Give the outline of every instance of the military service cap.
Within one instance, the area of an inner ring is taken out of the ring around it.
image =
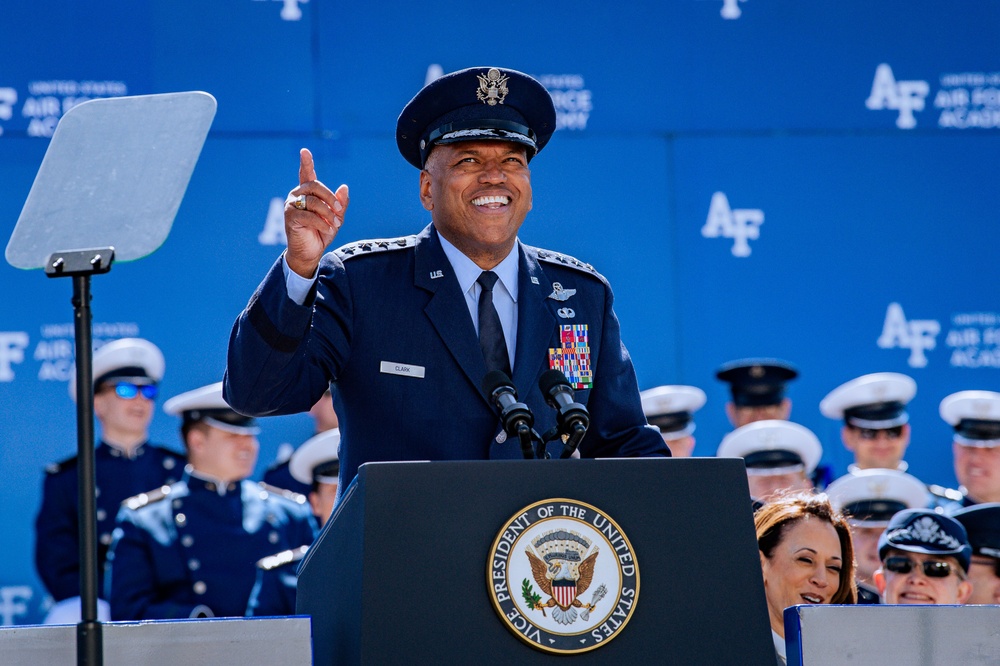
[[[905,408],[916,394],[917,386],[913,379],[903,374],[890,372],[883,372],[864,375],[842,384],[824,397],[820,404],[820,410],[823,415],[832,419],[843,419],[846,424],[859,428],[872,429],[886,429],[906,424],[910,420]]]
[[[421,170],[433,145],[466,141],[494,140],[515,142],[527,146],[529,160],[545,146],[556,127],[556,115],[552,99],[545,87],[531,76],[514,70],[492,67],[473,67],[445,75],[428,84],[411,99],[398,118],[396,132],[397,145],[404,159]]]
[[[822,455],[822,447],[817,437],[808,428],[791,422],[780,420],[762,420],[745,425],[731,432],[724,437],[717,452],[717,457],[743,457],[749,474],[769,474],[784,473],[800,469],[804,470],[806,474],[811,474],[818,464]]]
[[[954,441],[962,445],[988,448],[1000,446],[1000,393],[991,391],[969,390],[948,395],[941,403],[939,409],[941,417],[955,429]]]
[[[880,537],[878,544],[879,558],[884,561],[890,548],[933,555],[956,557],[964,570],[968,571],[971,554],[967,533],[962,524],[953,518],[929,509],[908,509],[895,514]]]
[[[738,406],[763,406],[780,404],[784,398],[785,384],[798,376],[798,372],[792,364],[782,360],[767,358],[752,358],[733,361],[725,364],[716,372],[716,378],[730,384],[734,404]]]
[[[127,381],[136,384],[155,384],[162,380],[165,369],[165,362],[161,350],[150,342],[140,338],[121,338],[107,343],[94,352],[92,360],[92,370],[95,388],[108,381],[115,380]],[[76,379],[69,381],[68,389],[71,400],[76,401]]]
[[[648,423],[659,428],[664,438],[672,440],[688,436],[694,432],[693,413],[702,407],[706,401],[706,393],[697,387],[680,385],[667,385],[644,390],[640,394],[642,408]]]
[[[163,409],[168,414],[181,416],[185,425],[202,422],[222,430],[243,435],[257,435],[260,431],[254,419],[235,412],[222,397],[222,381],[175,396],[165,402]]]
[[[1000,503],[984,503],[965,508],[955,512],[951,515],[965,527],[973,554],[1000,559]]]
[[[925,486],[919,479],[898,470],[873,468],[859,470],[841,477],[828,486],[825,491],[835,509],[847,515],[852,525],[864,527],[885,527],[893,516],[900,511],[911,508],[923,508],[929,506],[931,498]]]
[[[338,427],[318,434],[309,439],[296,449],[289,461],[289,471],[292,477],[299,482],[307,485],[315,482],[333,484],[338,482],[340,433]]]

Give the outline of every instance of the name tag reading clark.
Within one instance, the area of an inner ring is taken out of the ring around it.
[[[407,376],[418,378],[424,378],[426,369],[422,366],[408,364],[383,361],[381,363],[380,370],[382,373]]]

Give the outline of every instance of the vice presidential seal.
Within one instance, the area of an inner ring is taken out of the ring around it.
[[[548,652],[567,654],[586,652],[602,646],[618,635],[632,616],[639,593],[639,574],[637,562],[628,539],[613,520],[596,507],[572,499],[554,498],[538,502],[523,509],[509,519],[499,532],[491,548],[487,575],[492,602],[503,621],[516,636],[533,647]]]

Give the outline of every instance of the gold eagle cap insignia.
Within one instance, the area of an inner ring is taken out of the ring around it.
[[[491,106],[503,103],[509,91],[507,85],[509,77],[502,74],[498,68],[492,68],[487,71],[485,75],[481,74],[477,75],[479,82],[479,86],[476,94],[478,100]]]

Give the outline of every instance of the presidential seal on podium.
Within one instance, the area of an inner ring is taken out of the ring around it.
[[[617,636],[629,621],[635,608],[639,590],[639,571],[634,552],[627,538],[615,521],[598,508],[572,499],[554,498],[539,501],[517,512],[501,528],[491,548],[487,571],[489,592],[494,606],[505,625],[519,638],[536,649],[559,654],[581,653],[599,648]]]

